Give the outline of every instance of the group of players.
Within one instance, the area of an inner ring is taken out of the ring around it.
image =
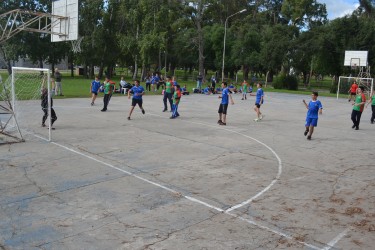
[[[348,101],[351,102],[354,97],[351,119],[353,123],[352,128],[358,131],[362,113],[366,107],[371,103],[372,109],[372,115],[370,121],[373,125],[375,120],[375,93],[373,90],[366,106],[366,98],[363,87],[354,82],[349,90],[349,97]],[[170,104],[172,114],[170,118],[173,119],[179,117],[178,108],[182,94],[180,85],[172,78],[168,77],[165,82],[165,88],[163,92],[163,99],[164,107],[163,112],[167,111],[167,100]],[[319,114],[321,115],[323,108],[322,104],[318,99],[318,92],[313,91],[311,99],[308,104],[304,99],[303,102],[308,111],[307,111],[304,134],[310,141],[315,127],[317,127]],[[101,86],[98,76],[92,82],[90,87],[91,97],[91,104],[93,106],[99,91],[102,86],[104,94],[103,102],[104,106],[101,111],[105,112],[112,95],[113,87],[113,83],[107,77]],[[232,96],[232,92],[225,81],[221,83],[222,90],[219,96],[221,100],[218,111],[219,117],[218,124],[226,126],[226,119],[229,102],[233,105],[234,103]],[[134,84],[127,93],[129,100],[132,94],[132,104],[127,119],[131,120],[132,112],[137,104],[144,115],[145,113],[142,96],[146,93],[144,89],[140,84],[139,80],[135,80]],[[256,114],[254,121],[258,122],[265,117],[261,112],[260,109],[264,101],[264,92],[262,88],[262,83],[257,83],[257,90],[255,94],[250,93],[250,96],[256,96],[255,101],[254,110]],[[48,94],[46,89],[42,89],[41,104],[44,114],[42,120],[42,126],[45,127],[45,122],[48,116]],[[248,83],[245,80],[242,84],[243,101],[246,96]],[[51,125],[57,120],[56,112],[51,108]],[[52,107],[52,99],[51,106]]]
[[[319,114],[321,115],[323,108],[322,104],[318,99],[318,92],[313,91],[311,99],[308,104],[304,99],[303,102],[307,110],[304,135],[307,136],[307,140],[311,140],[315,127],[317,127]],[[359,130],[360,119],[366,103],[366,98],[364,92],[364,88],[359,86],[354,82],[349,91],[350,95],[349,102],[353,96],[354,97],[353,108],[351,118],[353,122],[352,129]],[[172,108],[172,116],[169,118],[173,119],[179,116],[178,107],[181,97],[181,91],[180,87],[175,80],[168,77],[165,82],[164,99],[163,97],[164,107],[163,112],[167,111],[167,99],[170,103]],[[221,94],[219,97],[221,100],[218,111],[219,116],[218,125],[226,125],[226,119],[229,102],[233,105],[234,103],[231,90],[228,86],[226,82],[223,81]],[[133,95],[131,108],[128,117],[129,121],[135,106],[138,104],[143,114],[145,113],[142,104],[142,97],[145,92],[144,88],[140,85],[138,80],[136,80],[133,87],[128,92],[128,98]],[[257,90],[255,94],[250,93],[251,96],[256,96],[255,101],[254,110],[256,113],[256,118],[253,120],[257,122],[265,117],[260,110],[261,106],[264,101],[264,93],[261,83],[257,83]],[[375,94],[373,90],[370,100],[367,103],[366,108],[371,102],[372,108],[372,112],[371,123],[374,123],[375,115]],[[98,80],[96,79],[91,85],[91,89],[93,98],[96,98],[97,92]],[[242,84],[243,101],[248,91],[248,84],[245,80]],[[105,101],[109,98],[104,97],[104,112],[109,102]],[[105,80],[105,87],[109,89],[108,79]],[[175,91],[172,91],[172,85]]]

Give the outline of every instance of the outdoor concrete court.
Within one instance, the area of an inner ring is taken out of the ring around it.
[[[228,109],[227,126],[219,126],[217,111],[220,100],[216,96],[195,95],[183,96],[179,111],[181,118],[169,120],[170,112],[162,113],[162,96],[144,96],[145,115],[136,107],[131,121],[126,120],[131,101],[119,94],[111,99],[108,112],[102,113],[102,96],[97,101],[96,106],[90,107],[90,98],[58,100],[54,102],[58,118],[51,143],[32,135],[26,135],[27,142],[0,146],[0,249],[373,249],[375,242],[375,125],[369,123],[371,112],[370,107],[364,110],[359,131],[352,130],[350,116],[352,107],[347,100],[321,97],[324,108],[312,140],[308,141],[303,134],[306,111],[301,99],[310,100],[310,96],[272,93],[266,93],[263,111],[266,116],[263,121],[256,123],[253,109],[254,97],[242,102],[240,93],[233,95],[235,104]],[[46,129],[39,128],[42,113],[40,109],[34,133],[46,133]],[[39,100],[35,105],[40,108]]]

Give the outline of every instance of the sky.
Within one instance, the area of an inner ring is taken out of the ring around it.
[[[359,5],[359,1],[357,0],[318,0],[317,2],[326,4],[327,11],[329,20],[332,20],[336,18],[345,16],[347,14],[351,14]]]

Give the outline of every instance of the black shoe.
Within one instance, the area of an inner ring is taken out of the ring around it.
[[[309,130],[307,130],[304,132],[304,136],[306,136],[308,134]]]
[[[221,119],[220,121],[219,119],[217,123],[219,124],[222,123]]]
[[[175,116],[171,116],[170,119],[175,119],[176,117]]]
[[[356,126],[357,125],[353,125],[352,128],[354,129]]]
[[[46,125],[44,124],[40,125],[43,127],[46,127]]]
[[[355,130],[359,130],[359,127],[357,126],[356,125]]]
[[[307,138],[309,140],[311,140],[311,135],[308,135]]]
[[[92,102],[91,105],[92,107],[94,104],[94,102]]]
[[[145,110],[143,108],[142,110],[142,114],[145,114]]]
[[[129,120],[131,120],[131,118],[129,117],[126,118]]]
[[[371,124],[374,124],[374,121],[370,121]]]
[[[222,122],[218,125],[224,125],[225,127],[226,123]]]
[[[163,109],[163,111],[162,112],[168,111],[166,110],[168,109]]]
[[[103,109],[100,111],[104,112],[108,110],[107,109]]]

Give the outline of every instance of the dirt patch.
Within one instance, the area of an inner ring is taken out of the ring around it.
[[[355,214],[363,214],[363,212],[364,212],[362,208],[356,207],[348,207],[347,209],[346,207],[345,213],[346,215],[353,216]]]
[[[363,220],[355,222],[352,224],[357,227],[363,228],[363,227],[367,226],[367,225],[369,221],[367,220]]]
[[[362,245],[362,242],[358,240],[353,239],[352,241],[355,245],[360,246]]]
[[[330,201],[334,203],[336,203],[340,205],[344,204],[345,203],[345,199],[344,201],[343,199],[338,197],[334,195],[333,194],[330,198]]]
[[[368,231],[371,232],[375,232],[375,225],[374,224],[370,224],[372,225],[369,225]]]
[[[297,241],[301,242],[305,242],[305,235],[297,235],[299,236],[295,236],[294,239]]]
[[[293,213],[295,210],[295,208],[285,207],[284,210],[285,211],[289,213]]]
[[[331,214],[337,213],[336,212],[336,210],[334,208],[330,208],[326,211]]]
[[[275,215],[277,216],[271,216],[271,220],[275,221],[279,221],[280,219],[280,215]]]

